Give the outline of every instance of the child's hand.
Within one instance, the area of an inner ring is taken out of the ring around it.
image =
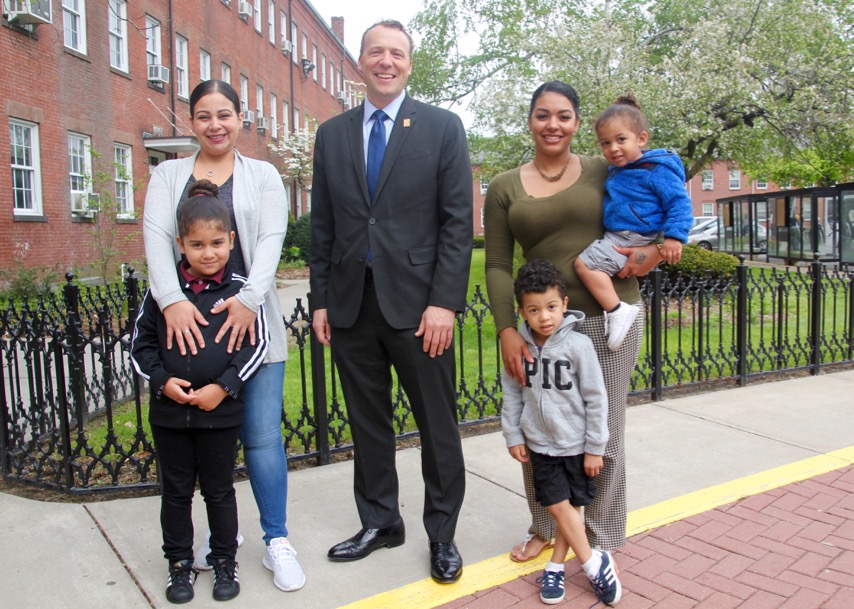
[[[660,249],[662,256],[667,263],[674,265],[678,263],[681,259],[682,247],[682,243],[675,239],[669,238],[665,238],[662,246]]]
[[[205,411],[212,411],[220,404],[227,394],[225,390],[219,385],[215,383],[211,383],[197,390],[191,390],[191,398],[190,403]]]
[[[191,382],[175,377],[170,377],[165,384],[162,391],[163,395],[178,403],[183,404],[190,402],[192,398],[191,393]]]
[[[602,456],[585,453],[584,460],[584,469],[586,474],[591,477],[598,475],[603,467],[603,458]]]
[[[528,462],[529,458],[527,454],[527,450],[525,444],[513,446],[508,448],[509,453],[513,458],[522,463]]]

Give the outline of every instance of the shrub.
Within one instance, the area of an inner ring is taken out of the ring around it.
[[[485,238],[482,236],[475,236],[473,240],[473,248],[476,249],[483,249],[485,246]]]
[[[311,244],[311,229],[310,212],[300,217],[298,220],[294,221],[293,217],[289,215],[288,229],[283,248],[282,259],[289,263],[298,260],[308,261]]]
[[[663,271],[670,274],[681,271],[686,275],[696,274],[720,277],[729,277],[733,275],[739,263],[736,257],[726,253],[706,250],[696,245],[691,244],[683,246],[682,257],[678,264],[672,265],[665,263],[662,267]]]

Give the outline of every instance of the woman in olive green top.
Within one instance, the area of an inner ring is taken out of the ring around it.
[[[598,497],[584,512],[590,545],[608,551],[626,544],[626,500],[624,440],[625,412],[629,382],[639,353],[644,320],[639,314],[619,352],[609,351],[605,336],[602,309],[576,276],[572,261],[593,241],[603,236],[602,208],[608,164],[604,158],[580,156],[571,152],[569,143],[580,126],[578,97],[572,86],[553,80],[540,86],[533,96],[527,121],[536,147],[533,161],[494,177],[490,182],[484,208],[487,290],[501,344],[504,365],[511,377],[524,384],[523,357],[532,363],[533,357],[516,329],[513,289],[513,246],[518,241],[526,260],[545,259],[555,264],[565,275],[570,307],[582,310],[587,317],[579,329],[593,340],[603,371],[609,398],[609,442],[606,448],[604,469],[595,479]],[[510,552],[512,560],[523,561],[536,557],[555,537],[555,525],[548,512],[535,500],[530,462],[523,465],[526,492],[533,519],[528,536]],[[638,304],[640,297],[636,276],[648,273],[661,259],[655,245],[621,251],[629,257],[629,262],[614,282],[621,301]]]

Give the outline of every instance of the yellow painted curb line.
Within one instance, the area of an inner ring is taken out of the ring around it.
[[[627,533],[632,536],[660,527],[744,498],[807,479],[854,464],[854,446],[796,462],[688,494],[631,512],[628,516]],[[545,566],[550,553],[544,551],[540,558],[523,563],[512,562],[506,554],[465,566],[463,578],[455,584],[440,585],[428,578],[344,606],[338,609],[430,609],[484,589],[500,585],[540,570]]]

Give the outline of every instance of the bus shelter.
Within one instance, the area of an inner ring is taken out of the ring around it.
[[[837,185],[839,196],[839,213],[836,217],[836,222],[831,225],[831,238],[838,241],[838,247],[840,263],[846,265],[854,265],[854,183]]]
[[[720,219],[719,234],[719,250],[736,255],[742,254],[752,259],[759,254],[767,259],[768,232],[767,221],[767,196],[763,194],[746,194],[716,200],[717,212]]]
[[[839,222],[840,217],[839,198],[839,191],[837,187],[817,187],[767,193],[767,219],[768,229],[767,252],[769,258],[783,258],[789,265],[802,261],[812,261],[816,252],[822,261],[831,262],[839,260],[840,243]]]

